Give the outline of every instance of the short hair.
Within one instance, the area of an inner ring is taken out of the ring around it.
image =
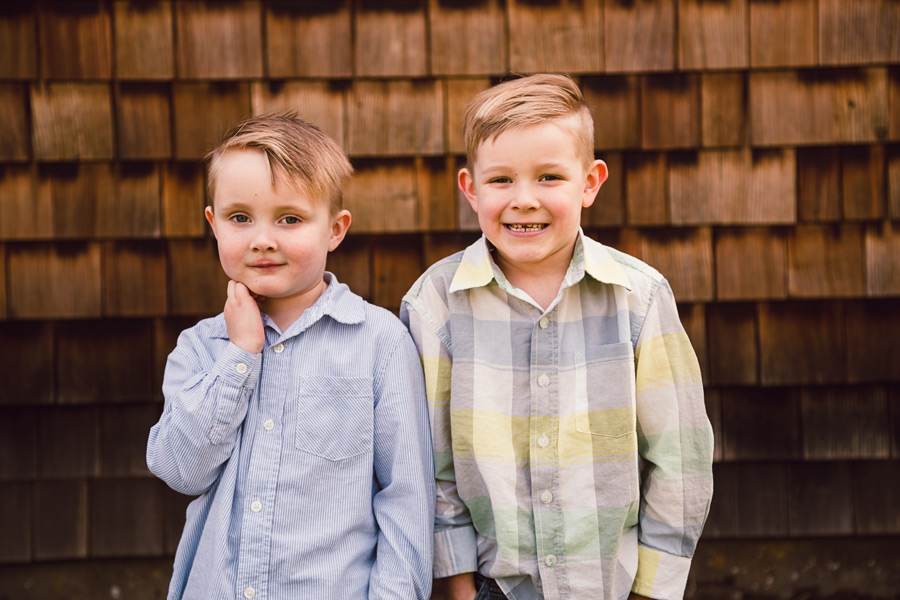
[[[314,125],[299,118],[294,111],[253,116],[234,125],[225,135],[222,142],[206,156],[209,166],[207,189],[210,206],[214,202],[215,187],[220,159],[228,152],[233,150],[254,149],[263,152],[270,170],[273,188],[280,176],[296,190],[305,193],[315,200],[327,199],[332,216],[342,209],[342,187],[344,180],[352,174],[353,169],[345,153],[337,143]]]
[[[570,119],[564,126],[571,130],[576,142],[576,150],[583,160],[586,167],[594,160],[594,132],[591,114],[578,85],[568,76],[556,74],[537,74],[503,82],[476,95],[467,106],[464,118],[464,137],[469,167],[473,165],[478,147],[485,142],[512,128]]]

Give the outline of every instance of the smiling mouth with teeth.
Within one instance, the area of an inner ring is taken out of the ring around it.
[[[525,232],[538,231],[546,227],[546,224],[507,224],[506,227],[513,231],[521,232]]]

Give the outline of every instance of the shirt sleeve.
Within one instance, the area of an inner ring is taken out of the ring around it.
[[[403,330],[394,348],[389,354],[375,382],[374,449],[374,468],[379,487],[373,498],[373,508],[379,529],[375,564],[371,575],[369,598],[414,599],[430,598],[432,579],[432,529],[434,510],[434,493],[431,438],[421,366],[413,342]]]
[[[708,513],[712,492],[712,469],[713,437],[703,398],[703,387],[698,361],[679,319],[674,298],[668,283],[662,279],[651,299],[636,345],[636,405],[639,451],[642,463],[642,483],[639,522],[638,570],[632,589],[636,593],[657,599],[679,599],[683,597],[692,557]]]
[[[251,354],[228,342],[217,358],[209,357],[200,340],[189,330],[179,336],[178,345],[168,358],[163,381],[164,409],[159,421],[150,431],[146,456],[149,469],[176,491],[190,495],[201,495],[215,483],[224,464],[231,455],[248,407],[249,398],[258,382],[261,366],[261,354]]]
[[[439,329],[436,323],[425,320],[421,312],[404,302],[401,307],[400,316],[409,329],[420,357],[424,373],[433,447],[436,496],[434,527],[434,578],[441,578],[463,573],[477,571],[478,557],[475,529],[468,509],[458,494],[453,459],[450,410],[452,358],[447,346],[436,333]]]

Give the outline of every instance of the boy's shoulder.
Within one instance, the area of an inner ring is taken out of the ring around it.
[[[429,267],[424,272],[411,287],[402,300],[408,303],[414,303],[429,291],[446,298],[453,279],[464,257],[466,250],[461,250],[436,262]]]
[[[632,284],[632,290],[639,290],[648,287],[656,287],[665,277],[655,268],[639,259],[618,249],[603,244],[585,236],[585,244],[593,245],[596,252],[605,251],[609,256],[622,270]]]

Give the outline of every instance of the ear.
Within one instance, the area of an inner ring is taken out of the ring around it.
[[[460,190],[464,195],[468,201],[474,212],[478,213],[477,204],[477,199],[475,191],[474,179],[468,168],[461,168],[458,173],[458,186]]]
[[[582,206],[586,208],[592,205],[601,186],[608,179],[608,169],[606,163],[601,160],[595,160],[592,164],[587,173],[585,181],[585,186],[583,191]]]
[[[331,235],[328,250],[330,252],[336,249],[343,240],[352,222],[352,216],[350,212],[344,209],[339,212],[333,219]]]
[[[206,206],[204,213],[205,217],[209,224],[212,230],[215,237],[217,237],[215,219],[213,209],[211,206]]]

